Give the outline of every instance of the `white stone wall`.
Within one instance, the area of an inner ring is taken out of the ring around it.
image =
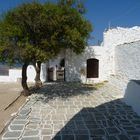
[[[0,82],[10,82],[9,77],[10,76],[0,76]]]
[[[104,48],[99,46],[89,46],[91,47],[87,47],[83,53],[79,55],[77,55],[68,49],[66,56],[65,71],[66,81],[80,81],[84,83],[90,83],[99,82],[107,79],[108,74],[107,71],[107,66],[105,62],[106,62],[106,54]],[[89,59],[90,58],[95,58],[99,60],[99,78],[87,78],[87,72],[86,74],[87,66],[87,59]],[[83,71],[84,71],[84,74],[80,72]]]
[[[108,80],[110,76],[110,75],[114,75],[116,74],[115,57],[117,57],[115,54],[115,49],[118,45],[126,43],[129,43],[140,40],[140,27],[126,28],[117,27],[117,28],[107,30],[109,31],[104,32],[104,39],[102,45],[103,46],[91,46],[86,48],[84,53],[80,54],[82,55],[77,55],[73,53],[68,51],[66,57],[67,55],[66,68],[66,80],[69,81],[83,81],[87,82],[91,80],[92,81],[99,81]],[[95,58],[99,59],[99,78],[95,79],[87,79],[86,76],[81,76],[80,71],[81,69],[85,69],[85,74],[86,72],[86,60],[90,58]]]
[[[140,80],[140,48],[140,41],[136,41],[136,42],[125,44],[117,46],[116,45],[115,52],[115,75],[110,77],[110,79],[109,81],[122,91],[124,94],[126,91],[128,83],[132,80]]]
[[[140,39],[140,27],[134,26],[136,27],[129,28],[125,28],[119,27],[112,29],[110,29],[103,34],[104,36],[103,45],[105,48],[107,53],[108,61],[109,73],[114,75],[115,73],[115,48],[118,44],[119,45],[126,43],[130,43],[135,41],[139,41]]]
[[[137,42],[126,44],[120,45],[115,48],[115,70],[116,76],[123,80],[128,81],[133,79],[134,80],[140,80],[140,41],[137,41]]]
[[[9,69],[9,75],[7,76],[0,76],[0,82],[20,82],[22,75],[21,77],[22,72],[21,68],[16,69],[16,68],[14,69]],[[27,69],[27,78],[28,76],[27,82],[36,82],[34,81],[35,77],[36,74],[35,69],[33,65],[29,65]],[[40,77],[42,81],[42,82],[46,81],[46,66],[45,64],[41,64],[41,73]]]
[[[20,81],[21,77],[21,69],[9,69],[9,82],[15,82]]]
[[[136,26],[135,27],[129,28],[125,28],[119,27],[111,29],[107,30],[109,31],[104,32],[104,46],[106,47],[110,47],[115,46],[126,43],[129,43],[140,40],[140,27]]]

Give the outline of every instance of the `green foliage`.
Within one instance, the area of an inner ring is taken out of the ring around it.
[[[71,49],[77,54],[82,52],[87,44],[87,40],[89,36],[90,31],[92,30],[91,25],[83,16],[77,9],[75,6],[75,0],[69,1],[61,0],[62,3],[54,3],[48,2],[44,4],[34,1],[30,3],[26,3],[19,6],[7,12],[4,16],[0,18],[0,61],[4,61],[10,63],[20,62],[21,63],[27,61],[31,63],[34,62],[39,61],[43,62],[58,54],[61,50],[66,49]]]
[[[79,13],[84,14],[86,12],[83,1],[81,0],[57,0],[58,4],[58,5],[63,6],[67,6],[77,10]]]

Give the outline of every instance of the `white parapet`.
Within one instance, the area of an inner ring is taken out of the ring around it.
[[[17,82],[19,78],[20,80],[21,77],[21,69],[9,69],[9,81],[12,82]]]
[[[22,72],[21,68],[16,68],[12,69],[9,69],[9,75],[5,76],[0,76],[0,82],[20,82],[22,77]],[[36,74],[34,66],[30,65],[29,65],[27,69],[27,78],[28,76],[27,82],[34,82],[35,76]]]

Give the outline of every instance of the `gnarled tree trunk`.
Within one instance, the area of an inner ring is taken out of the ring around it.
[[[40,88],[42,85],[41,79],[40,78],[41,66],[41,62],[39,61],[37,61],[35,67],[36,72],[35,83],[36,88]]]
[[[22,79],[21,83],[23,88],[22,94],[25,96],[29,96],[30,94],[29,89],[27,83],[27,70],[28,64],[29,63],[25,62],[22,67]]]

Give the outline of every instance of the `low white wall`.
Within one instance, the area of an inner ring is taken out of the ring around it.
[[[0,82],[10,82],[9,76],[0,76]]]
[[[132,106],[135,112],[139,114],[140,116],[140,85],[136,82],[131,80],[128,84],[125,92],[124,98],[122,100],[127,104]]]
[[[17,69],[9,69],[9,76],[0,76],[0,82],[20,82],[22,76],[22,72],[21,68]],[[35,69],[33,65],[29,65],[27,69],[27,79],[28,77],[27,82],[35,82],[34,78],[35,79],[36,72]],[[41,73],[40,77],[43,83],[44,82],[46,81],[46,64],[41,64]]]
[[[20,80],[21,77],[21,69],[9,69],[9,81],[12,82],[17,82],[19,78]]]

